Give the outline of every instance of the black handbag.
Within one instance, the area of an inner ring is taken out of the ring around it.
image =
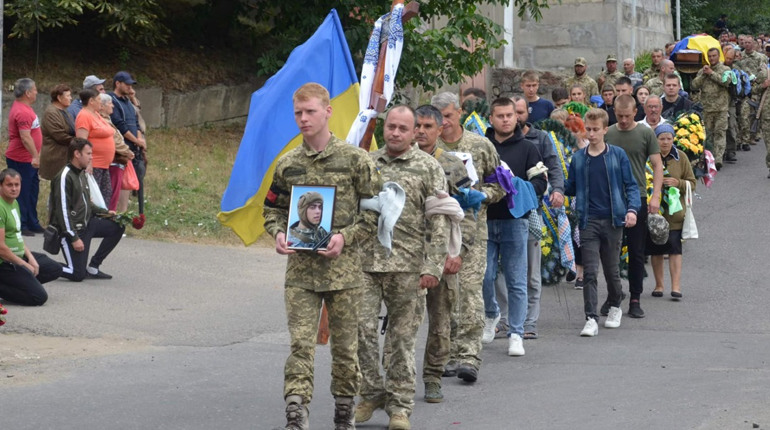
[[[61,243],[60,236],[57,228],[49,224],[45,229],[43,233],[44,236],[43,249],[47,252],[53,255],[57,255],[60,251]]]

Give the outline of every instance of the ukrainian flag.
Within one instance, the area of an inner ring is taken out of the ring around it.
[[[268,80],[263,87],[253,94],[244,135],[232,171],[229,183],[221,201],[221,212],[217,215],[220,223],[231,228],[246,245],[253,244],[264,231],[263,204],[272,180],[277,159],[302,143],[302,137],[294,120],[292,96],[295,90],[305,83],[314,82],[321,84],[329,90],[333,112],[329,125],[335,135],[344,139],[358,113],[359,85],[351,55],[336,10],[332,9],[322,24],[310,39],[293,50],[283,68]]]

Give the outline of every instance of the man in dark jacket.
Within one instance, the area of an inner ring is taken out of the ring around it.
[[[527,309],[527,244],[529,232],[529,211],[515,218],[505,199],[488,206],[488,217],[487,267],[483,283],[483,288],[486,318],[494,322],[493,327],[499,321],[500,313],[495,297],[494,281],[497,274],[498,263],[502,264],[508,293],[508,333],[509,341],[508,356],[523,356],[525,353],[522,340]],[[518,123],[513,100],[509,98],[500,98],[492,102],[490,120],[492,126],[487,131],[487,136],[493,144],[502,161],[506,163],[515,177],[531,183],[534,193],[538,200],[546,190],[547,184],[544,172],[537,169],[542,166],[542,158],[534,144],[526,139]],[[521,193],[527,190],[517,190]]]
[[[535,145],[548,171],[547,179],[551,188],[548,195],[552,207],[557,208],[562,207],[564,200],[564,175],[557,155],[554,149],[553,143],[547,133],[534,127],[528,122],[529,116],[529,103],[523,96],[515,95],[511,98],[514,101],[518,124],[527,139]],[[540,298],[542,286],[541,271],[541,261],[542,253],[540,241],[530,232],[528,239],[527,258],[528,269],[527,274],[527,314],[524,324],[524,339],[534,339],[538,337],[537,330],[537,323],[540,311]],[[496,298],[501,309],[501,315],[500,331],[507,330],[507,290],[504,274],[498,269],[498,276],[495,283],[496,291]],[[538,213],[543,212],[538,207]]]
[[[70,161],[51,182],[50,204],[52,212],[51,224],[57,227],[61,235],[61,245],[65,260],[62,276],[76,282],[82,281],[86,277],[101,279],[109,279],[113,277],[99,270],[100,265],[121,240],[125,228],[108,218],[114,216],[116,212],[95,206],[91,200],[88,182],[84,171],[92,160],[92,144],[85,139],[75,137],[67,150]],[[86,268],[90,242],[95,236],[103,239],[97,251],[92,258],[90,264]]]

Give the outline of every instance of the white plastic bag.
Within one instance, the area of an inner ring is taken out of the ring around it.
[[[686,183],[685,210],[685,215],[682,232],[682,239],[698,239],[698,231],[692,210],[692,196],[691,185],[689,181],[685,181]]]
[[[91,200],[93,204],[103,209],[107,209],[107,206],[103,197],[100,189],[93,175],[89,173],[86,173],[86,177],[87,177]]]

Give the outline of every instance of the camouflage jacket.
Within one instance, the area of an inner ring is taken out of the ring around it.
[[[476,231],[476,240],[487,240],[487,220],[486,216],[487,206],[500,200],[505,197],[506,193],[498,183],[486,183],[483,179],[493,174],[500,163],[499,155],[490,141],[485,137],[466,130],[464,130],[461,138],[456,142],[448,143],[439,137],[438,142],[439,147],[450,151],[467,153],[471,155],[473,160],[473,164],[479,178],[479,182],[473,187],[485,193],[487,197],[476,217],[477,226]]]
[[[591,77],[585,74],[579,78],[573,75],[565,80],[565,84],[568,91],[569,91],[570,87],[576,84],[578,84],[582,86],[586,93],[586,99],[587,99],[594,95],[601,95],[597,83]]]
[[[660,65],[656,66],[655,65],[651,65],[651,67],[645,70],[642,75],[643,75],[643,82],[645,83],[649,80],[660,75]]]
[[[664,92],[662,80],[657,76],[655,76],[647,81],[644,85],[648,87],[651,95],[662,96]]]
[[[454,195],[459,194],[459,188],[465,188],[470,187],[471,182],[464,164],[461,160],[447,151],[440,147],[436,146],[432,154],[440,164],[446,176],[450,195]],[[461,223],[462,239],[462,248],[460,256],[463,258],[475,241],[475,237],[477,228],[477,221],[472,208],[464,210],[465,216]]]
[[[761,71],[767,69],[767,57],[761,53],[754,51],[748,55],[744,53],[744,57],[740,60],[735,62],[735,67],[742,69],[750,75],[758,76]]]
[[[617,79],[621,77],[625,76],[623,72],[617,70],[611,74],[606,71],[602,71],[596,78],[597,86],[600,81],[604,78],[603,85],[610,84],[614,86]],[[603,90],[599,87],[599,91]]]
[[[720,112],[729,110],[730,96],[728,89],[731,81],[723,77],[725,72],[730,71],[728,67],[721,63],[719,63],[711,68],[713,72],[709,75],[703,73],[703,69],[699,70],[696,76],[691,83],[691,88],[695,90],[700,90],[700,102],[703,107],[703,112]]]
[[[760,86],[768,79],[769,79],[767,70],[762,70],[756,77],[756,78],[752,83],[752,88],[751,93],[752,97],[756,97],[759,102],[763,93],[768,89],[764,89]],[[762,108],[760,115],[763,122],[764,121],[770,121],[770,105],[768,107],[769,99]],[[755,115],[752,111],[752,119]]]
[[[360,259],[357,249],[358,242],[368,237],[376,237],[377,214],[369,211],[359,212],[359,198],[369,198],[381,191],[382,183],[374,165],[365,151],[332,136],[326,148],[320,152],[316,152],[305,143],[282,156],[277,162],[271,186],[264,204],[265,229],[273,238],[280,232],[286,233],[292,185],[336,185],[332,233],[341,233],[345,240],[345,246],[338,258],[328,258],[311,251],[299,251],[288,256],[285,285],[317,291],[333,291],[358,287],[363,283]]]
[[[399,272],[411,272],[432,275],[441,280],[447,253],[447,246],[450,222],[444,214],[425,219],[425,202],[427,197],[436,195],[437,191],[448,191],[444,173],[438,161],[430,155],[419,150],[415,145],[403,154],[395,158],[388,155],[385,148],[369,154],[372,159],[384,182],[390,181],[398,183],[405,190],[406,200],[402,213],[393,229],[392,251],[389,256],[386,249],[380,243],[375,235],[371,235],[364,240],[361,250],[364,258],[362,266],[364,272],[386,273]]]

